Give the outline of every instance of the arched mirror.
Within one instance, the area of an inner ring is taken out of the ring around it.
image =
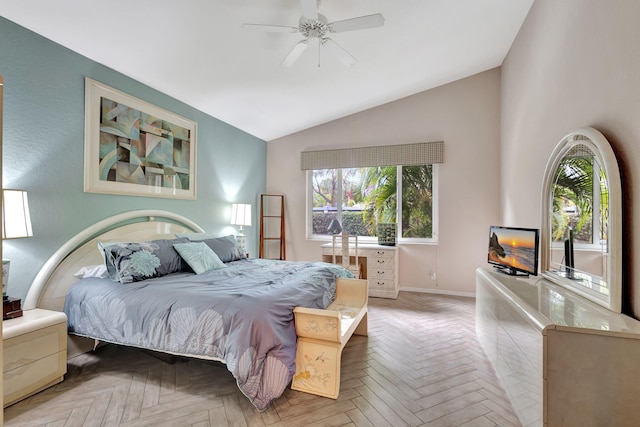
[[[571,290],[615,312],[621,312],[621,296],[622,292],[621,271],[621,181],[617,162],[610,144],[600,132],[591,128],[583,128],[570,133],[561,140],[553,151],[546,168],[542,191],[541,264],[541,273],[546,279]]]

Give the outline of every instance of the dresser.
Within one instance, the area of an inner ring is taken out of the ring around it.
[[[479,341],[493,366],[523,426],[637,426],[640,418],[640,322],[628,316],[610,311],[540,277],[518,278],[480,268],[476,272],[476,328]]]
[[[358,245],[358,262],[360,265],[361,278],[368,280],[368,292],[370,297],[397,298],[399,290],[398,281],[398,268],[399,264],[398,247],[363,243]],[[335,252],[332,244],[328,243],[321,246],[322,254],[322,261],[331,263],[335,261],[338,265],[342,263],[342,252],[340,247],[335,247]],[[350,254],[353,263],[355,256],[355,247],[350,246]]]
[[[67,364],[67,318],[65,313],[35,308],[23,311],[23,316],[3,321],[3,395],[5,407],[61,381],[66,372]]]

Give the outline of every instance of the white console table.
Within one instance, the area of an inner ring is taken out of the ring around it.
[[[368,291],[370,297],[397,298],[399,292],[398,279],[398,267],[399,259],[397,247],[374,244],[359,243],[358,248],[358,262],[360,263],[361,279],[368,279]],[[342,250],[338,247],[334,249],[332,243],[322,244],[322,261],[332,263],[335,255],[335,263],[341,264],[342,256]],[[355,258],[355,247],[350,244],[350,254],[351,258]]]
[[[476,272],[476,329],[480,342],[492,364],[523,426],[640,426],[640,322],[626,315],[614,313],[539,277],[514,277],[480,268]]]

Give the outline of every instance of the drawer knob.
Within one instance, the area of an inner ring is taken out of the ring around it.
[[[380,275],[384,274],[384,271],[378,271],[376,272]]]
[[[381,286],[384,285],[384,282],[377,282],[377,285]]]
[[[386,263],[385,262],[384,260],[377,260],[377,263],[382,264]]]
[[[377,251],[377,254],[379,255],[383,255],[386,253],[383,251]]]

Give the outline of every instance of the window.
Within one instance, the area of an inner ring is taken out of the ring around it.
[[[569,229],[573,230],[576,244],[584,246],[593,245],[599,246],[601,241],[607,239],[608,219],[608,192],[605,174],[591,156],[569,156],[561,161],[557,170],[554,182],[552,228],[552,234],[553,242],[562,242],[567,236]]]
[[[309,170],[307,174],[309,193],[309,232],[314,237],[326,236],[328,226],[332,219],[338,219],[344,229],[350,234],[373,239],[376,235],[376,223],[399,223],[399,240],[410,239],[414,241],[435,242],[437,235],[437,165],[431,165],[387,166],[352,168]]]

